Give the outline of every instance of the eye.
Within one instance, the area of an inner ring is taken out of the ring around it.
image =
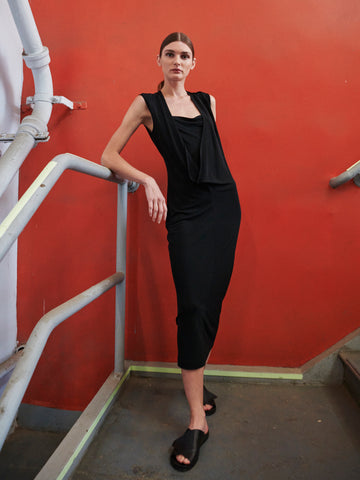
[[[190,58],[190,55],[188,54],[183,54],[182,53],[181,58],[185,60]]]
[[[171,52],[166,52],[165,55],[169,57],[173,57],[173,53]]]

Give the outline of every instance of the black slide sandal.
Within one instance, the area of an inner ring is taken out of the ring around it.
[[[183,436],[179,437],[178,439],[173,442],[173,451],[170,458],[170,463],[176,470],[184,472],[189,470],[194,467],[197,462],[199,455],[200,448],[206,441],[209,437],[209,432],[205,433],[201,430],[194,429],[194,430],[187,429]],[[191,462],[188,464],[180,463],[175,457],[181,454]]]

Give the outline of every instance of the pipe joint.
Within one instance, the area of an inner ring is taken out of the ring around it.
[[[140,184],[133,181],[128,181],[128,191],[129,193],[133,193],[136,192],[140,185],[138,185]]]
[[[48,139],[49,133],[47,130],[47,126],[46,122],[35,116],[31,115],[32,116],[25,117],[19,127],[18,131],[16,135],[20,133],[26,133],[30,135],[37,141],[41,140]]]
[[[38,69],[46,66],[49,65],[50,61],[50,57],[48,48],[44,46],[42,50],[42,51],[34,53],[28,54],[24,53],[23,56],[24,61],[28,68],[32,70],[34,69]]]

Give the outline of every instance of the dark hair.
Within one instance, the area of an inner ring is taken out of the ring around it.
[[[169,44],[176,41],[180,41],[186,44],[190,49],[192,53],[192,55],[193,59],[195,55],[194,48],[193,44],[190,38],[185,34],[181,32],[174,32],[170,34],[163,40],[163,41],[160,47],[159,57],[160,56],[161,57],[164,48]],[[164,85],[164,81],[161,81],[158,86],[158,90],[161,90]]]

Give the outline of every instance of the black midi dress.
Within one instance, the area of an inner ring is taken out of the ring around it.
[[[170,261],[177,297],[178,314],[177,321],[178,364],[180,368],[192,370],[203,367],[213,346],[218,328],[222,303],[227,290],[233,269],[235,249],[239,230],[241,214],[236,186],[226,162],[216,125],[211,109],[210,96],[204,92],[188,93],[199,112],[199,116],[192,118],[172,116],[161,91],[154,94],[142,94],[152,116],[153,130],[148,133],[165,161],[168,177],[167,201],[168,213],[166,222]]]

